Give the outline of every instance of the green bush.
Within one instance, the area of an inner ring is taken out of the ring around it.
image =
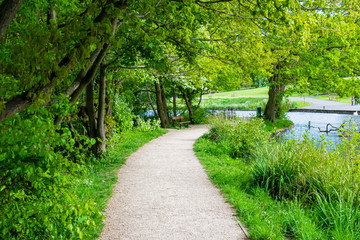
[[[145,132],[148,131],[153,131],[157,130],[161,128],[161,124],[160,126],[161,121],[158,119],[159,120],[153,119],[149,119],[145,120],[140,117],[137,117],[136,122],[137,127],[135,128],[139,131]]]
[[[249,119],[245,118],[234,118],[236,120],[219,117],[212,117],[210,120],[211,125],[210,132],[210,137],[216,141],[222,143],[224,148],[226,148],[230,156],[235,158],[239,157],[246,158],[253,154],[257,147],[263,144],[268,141],[271,135],[270,133],[265,131],[265,125],[262,119],[258,118]]]
[[[209,114],[210,116],[210,112],[202,108],[194,108],[193,111],[193,120],[195,124],[200,124],[206,122],[206,119]]]
[[[115,120],[117,129],[121,131],[127,131],[132,129],[134,124],[134,120],[136,117],[132,112],[132,108],[127,101],[125,96],[121,95],[117,95],[114,99],[113,108],[112,110],[113,114],[113,119]]]
[[[78,239],[83,237],[83,229],[93,225],[92,216],[101,214],[92,201],[79,201],[74,191],[76,184],[75,172],[84,170],[81,166],[63,157],[62,154],[66,152],[75,156],[79,156],[78,148],[84,148],[89,147],[84,145],[75,147],[75,141],[68,129],[62,129],[53,125],[53,119],[34,115],[30,119],[24,120],[17,116],[5,122],[0,125],[0,180],[1,184],[0,193],[0,239],[7,239]],[[56,148],[62,151],[57,153]]]

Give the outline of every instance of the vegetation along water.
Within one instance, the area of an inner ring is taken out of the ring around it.
[[[197,154],[214,184],[220,188],[230,203],[235,206],[238,218],[247,226],[252,239],[282,239],[286,238],[303,239],[360,239],[360,215],[359,188],[360,179],[359,177],[360,149],[356,146],[360,138],[360,134],[352,128],[344,130],[352,133],[352,138],[347,138],[333,150],[328,149],[325,142],[319,145],[316,140],[305,135],[302,141],[295,139],[282,139],[275,141],[272,132],[265,129],[265,125],[262,119],[256,118],[245,118],[229,119],[215,116],[211,121],[210,132],[197,141],[195,148]]]

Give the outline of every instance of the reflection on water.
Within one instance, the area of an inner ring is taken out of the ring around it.
[[[287,115],[290,120],[294,123],[295,127],[285,132],[284,135],[290,137],[294,137],[298,139],[302,139],[303,134],[308,130],[309,137],[318,140],[325,137],[326,140],[331,141],[335,144],[339,143],[342,138],[337,135],[340,134],[336,131],[332,131],[328,133],[320,132],[318,129],[325,130],[328,123],[336,127],[340,127],[341,124],[346,120],[350,120],[354,122],[359,126],[360,124],[360,115],[339,114],[319,113],[290,112],[288,112]],[[255,111],[236,111],[236,116],[255,116]],[[310,129],[308,128],[310,120]]]

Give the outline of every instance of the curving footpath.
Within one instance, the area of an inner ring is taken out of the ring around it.
[[[246,239],[244,232],[234,216],[232,208],[225,201],[219,190],[211,183],[203,168],[194,154],[193,145],[196,140],[208,130],[206,126],[194,126],[188,129],[178,130],[172,130],[167,134],[152,141],[145,145],[129,157],[118,173],[118,182],[115,187],[113,195],[109,201],[106,211],[106,222],[100,239],[132,239],[136,240],[185,239],[235,239]]]

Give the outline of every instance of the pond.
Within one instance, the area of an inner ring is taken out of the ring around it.
[[[336,131],[332,131],[328,133],[320,132],[319,127],[322,131],[326,129],[327,124],[330,124],[327,129],[332,129],[331,125],[337,128],[341,126],[346,120],[350,120],[360,126],[360,116],[358,115],[342,114],[324,113],[292,112],[288,112],[287,115],[290,120],[294,123],[295,127],[283,133],[286,137],[294,137],[298,139],[302,139],[303,134],[308,131],[309,137],[318,140],[325,137],[327,141],[332,141],[335,145],[342,141],[340,136],[339,138],[339,133]],[[238,116],[255,116],[256,112],[254,111],[233,111]],[[309,121],[310,123],[310,129],[309,126]]]

